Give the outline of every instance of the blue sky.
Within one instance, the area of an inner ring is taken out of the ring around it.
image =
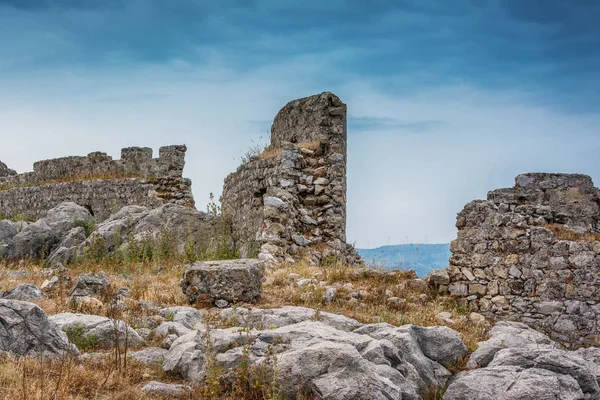
[[[597,161],[600,144],[600,2],[587,0],[491,0],[299,1],[97,0],[0,0],[0,159],[20,172],[29,170],[35,160],[102,150],[118,158],[120,148],[131,145],[158,146],[185,142],[189,147],[186,173],[191,179],[199,209],[208,202],[208,192],[220,193],[223,177],[234,169],[251,142],[266,142],[269,125],[278,110],[289,100],[329,90],[339,95],[349,107],[348,238],[363,248],[408,241],[447,242],[455,236],[454,215],[471,199],[483,198],[488,190],[512,185],[514,176],[525,171],[585,172],[600,182],[600,165]]]

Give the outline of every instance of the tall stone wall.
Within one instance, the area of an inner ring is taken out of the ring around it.
[[[153,149],[134,147],[122,149],[120,160],[114,160],[105,153],[95,152],[83,157],[69,157],[35,162],[33,172],[18,174],[0,174],[0,215],[11,216],[17,213],[33,220],[43,217],[47,211],[62,202],[71,201],[86,207],[100,220],[106,219],[109,215],[124,206],[134,204],[155,207],[165,203],[175,203],[190,206],[194,206],[190,180],[182,177],[185,160],[186,146],[167,146],[159,149],[159,158],[153,158]]]
[[[232,217],[234,238],[242,256],[251,256],[258,252],[260,258],[282,260],[307,256],[316,263],[320,263],[326,256],[333,255],[354,261],[357,257],[352,246],[346,245],[346,105],[333,93],[325,92],[318,95],[292,101],[282,108],[275,118],[271,130],[271,144],[264,153],[253,157],[226,178],[221,200],[224,213]]]
[[[441,292],[448,292],[473,309],[497,317],[521,321],[546,331],[556,338],[576,347],[583,345],[600,345],[600,195],[589,176],[574,174],[525,174],[517,176],[515,187],[490,191],[486,199],[470,202],[457,216],[458,236],[451,244],[450,268],[429,278]]]

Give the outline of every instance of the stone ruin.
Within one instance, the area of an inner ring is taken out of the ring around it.
[[[71,201],[87,208],[100,222],[126,205],[137,205],[156,207],[168,203],[174,203],[194,207],[194,202],[191,190],[191,180],[182,177],[185,160],[186,145],[160,147],[158,158],[153,158],[152,148],[129,147],[121,150],[121,160],[114,160],[105,153],[95,152],[85,156],[67,157],[36,162],[33,167],[33,172],[17,174],[0,162],[0,216],[10,217],[19,214],[32,221],[44,216],[48,210],[65,201]]]
[[[520,321],[547,332],[553,337],[575,347],[586,345],[600,346],[600,215],[600,190],[595,188],[590,177],[585,175],[536,173],[519,175],[514,187],[490,191],[486,200],[477,200],[467,204],[457,217],[458,236],[451,244],[450,266],[446,270],[436,271],[429,279],[440,292],[456,296],[464,305],[494,317]]]
[[[225,180],[221,199],[223,214],[231,228],[235,248],[241,257],[258,257],[263,260],[280,261],[307,257],[317,265],[330,256],[340,257],[352,262],[360,260],[354,248],[346,243],[346,105],[333,93],[325,92],[317,95],[292,101],[282,108],[274,120],[271,131],[271,144],[260,154],[253,155]],[[182,177],[186,146],[167,146],[160,149],[159,158],[152,158],[152,149],[135,147],[122,149],[121,160],[114,160],[105,153],[96,152],[84,157],[69,157],[35,162],[33,172],[17,174],[0,163],[0,219],[20,214],[30,221],[44,217],[49,210],[63,202],[73,202],[88,209],[98,221],[103,221],[126,205],[138,205],[154,208],[170,203],[194,207],[194,202],[191,191],[191,180]]]
[[[280,110],[272,124],[270,144],[262,154],[252,156],[233,173],[226,177],[221,200],[223,212],[231,217],[234,239],[242,257],[258,256],[265,260],[288,260],[302,256],[306,256],[317,264],[331,256],[345,258],[350,262],[358,259],[354,248],[346,243],[346,152],[347,140],[346,105],[336,96],[328,91],[317,95],[292,101]]]

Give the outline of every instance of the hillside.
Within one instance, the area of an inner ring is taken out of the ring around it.
[[[359,254],[363,257],[368,264],[374,264],[389,269],[414,269],[419,277],[424,277],[430,271],[434,269],[444,268],[448,266],[448,260],[450,256],[450,251],[449,244],[409,244],[384,246],[373,249],[358,249]]]

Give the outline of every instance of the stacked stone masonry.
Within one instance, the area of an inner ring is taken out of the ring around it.
[[[432,279],[440,291],[459,297],[461,301],[475,310],[501,318],[521,321],[550,333],[555,338],[576,347],[584,345],[600,346],[600,193],[588,176],[576,174],[536,174],[519,175],[513,188],[495,190],[488,193],[487,200],[477,200],[468,204],[457,216],[458,236],[451,244],[452,257],[446,275],[442,273]]]
[[[18,213],[28,219],[35,220],[43,217],[48,210],[65,201],[72,201],[89,209],[98,220],[104,220],[112,213],[124,206],[133,204],[156,207],[166,203],[175,203],[194,207],[190,180],[182,177],[185,160],[186,145],[160,147],[158,158],[153,158],[153,149],[134,147],[122,149],[120,160],[114,160],[105,153],[95,152],[83,157],[69,157],[35,162],[33,172],[17,174],[0,162],[0,216],[10,217]]]
[[[345,257],[351,261],[357,260],[353,247],[346,244],[346,105],[333,93],[325,92],[317,95],[292,101],[280,110],[273,123],[271,130],[271,144],[263,153],[252,157],[226,178],[221,200],[224,213],[231,216],[235,241],[242,257],[251,257],[258,254],[261,259],[282,260],[307,256],[317,264],[328,256]]]

